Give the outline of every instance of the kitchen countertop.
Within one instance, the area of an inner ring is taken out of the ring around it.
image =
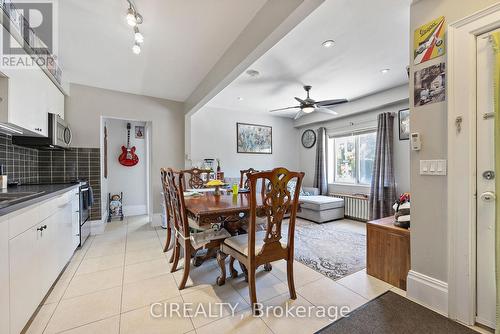
[[[61,184],[50,184],[28,185],[15,186],[0,190],[0,196],[3,194],[9,194],[23,192],[42,192],[26,199],[22,199],[6,205],[0,203],[0,217],[20,209],[33,205],[69,191],[71,188],[75,188],[79,186],[79,183],[63,183]]]

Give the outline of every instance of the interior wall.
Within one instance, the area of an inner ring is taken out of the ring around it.
[[[422,139],[422,148],[419,152],[411,151],[410,158],[412,204],[411,259],[411,270],[444,282],[448,282],[448,255],[447,206],[447,177],[419,176],[419,168],[420,160],[435,159],[447,159],[447,102],[436,103],[414,108],[411,102],[410,113],[412,132],[420,132]],[[413,3],[411,7],[410,18],[410,87],[410,100],[413,101],[414,77],[415,71],[440,62],[446,62],[446,56],[431,60],[417,66],[413,66],[413,32],[420,26],[440,16],[445,16],[448,24],[489,6],[497,2],[496,0],[483,0],[465,1],[443,0],[439,1],[429,0],[421,0]]]
[[[108,140],[108,154],[107,158],[108,164],[108,192],[115,194],[123,193],[123,210],[125,216],[129,216],[147,214],[147,174],[146,136],[144,132],[142,139],[135,138],[135,126],[140,126],[145,127],[146,123],[142,122],[105,118],[104,122],[107,128]],[[130,147],[135,147],[139,160],[138,164],[132,167],[127,167],[120,164],[118,159],[122,152],[120,147],[126,146],[127,132],[127,123],[131,123]]]
[[[191,117],[191,148],[190,159],[192,163],[208,158],[219,158],[226,177],[240,177],[240,170],[252,167],[258,170],[263,170],[278,167],[285,167],[292,170],[299,168],[296,137],[299,131],[293,127],[293,123],[291,119],[233,110],[205,107]],[[273,154],[247,154],[237,153],[236,122],[272,126]]]
[[[316,131],[321,127],[325,127],[329,133],[342,133],[348,131],[354,131],[369,128],[376,128],[378,114],[385,112],[391,112],[395,113],[394,126],[394,162],[396,186],[397,193],[410,192],[410,173],[409,140],[400,141],[397,112],[402,109],[408,108],[408,102],[403,102],[352,116],[330,121],[313,124],[305,127],[301,127],[298,135],[300,164],[300,170],[305,171],[306,175],[304,181],[304,185],[308,186],[312,186],[314,182],[314,176],[316,149],[316,145],[309,149],[304,148],[301,143],[301,136],[306,129],[312,129]],[[329,192],[354,194],[355,193],[370,194],[370,187],[353,185],[354,186],[346,185],[333,184],[329,183]]]
[[[161,185],[159,179],[159,169],[165,167],[183,168],[184,157],[184,121],[183,104],[178,102],[131,94],[75,84],[70,85],[70,96],[66,98],[65,109],[65,118],[72,128],[73,134],[72,146],[79,147],[99,147],[101,135],[101,117],[118,118],[151,122],[151,146],[152,152],[151,165],[151,184],[153,199],[153,212],[157,214],[161,213],[160,198]]]

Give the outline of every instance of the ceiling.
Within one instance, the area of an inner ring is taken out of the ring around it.
[[[252,77],[244,73],[229,85],[207,104],[212,107],[267,113],[269,110],[297,105],[294,96],[305,98],[304,85],[312,85],[311,97],[317,100],[344,98],[351,100],[407,83],[408,81],[406,69],[409,59],[409,20],[410,0],[380,0],[376,1],[348,0],[327,0],[249,68],[260,72],[259,77]],[[327,48],[322,47],[323,41],[331,39],[336,42],[335,47]],[[297,111],[273,113],[277,116],[293,117]],[[381,69],[391,69],[388,73],[382,74]]]
[[[133,43],[133,29],[125,22],[125,14],[128,7],[126,0],[64,0],[59,2],[59,54],[65,77],[69,82],[126,92],[181,101],[185,101],[266,2],[265,0],[135,0],[136,6],[144,18],[144,23],[139,27],[145,37],[145,41],[141,55],[134,55],[131,50]]]

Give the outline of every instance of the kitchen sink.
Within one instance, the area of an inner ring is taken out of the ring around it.
[[[29,198],[37,196],[44,193],[44,191],[40,191],[42,192],[20,192],[4,193],[0,193],[0,207],[4,207],[25,200],[29,199]]]

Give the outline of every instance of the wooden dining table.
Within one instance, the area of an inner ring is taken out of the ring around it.
[[[200,227],[212,226],[215,224],[227,229],[230,234],[234,235],[241,231],[242,227],[247,224],[250,207],[250,193],[242,193],[235,195],[225,192],[220,195],[216,195],[212,192],[205,192],[198,196],[185,197],[185,204],[188,217],[196,221]],[[260,196],[257,196],[257,207],[261,206],[262,202]]]
[[[192,219],[201,227],[211,227],[215,225],[219,228],[225,228],[232,236],[247,233],[248,220],[250,208],[250,193],[240,193],[236,195],[223,191],[221,195],[216,195],[212,192],[204,192],[196,196],[185,196],[185,205],[188,217]],[[199,266],[206,260],[215,256],[217,249],[208,249],[206,254],[199,256],[195,254],[193,261],[193,266]],[[257,195],[257,209],[262,208],[262,199]]]

